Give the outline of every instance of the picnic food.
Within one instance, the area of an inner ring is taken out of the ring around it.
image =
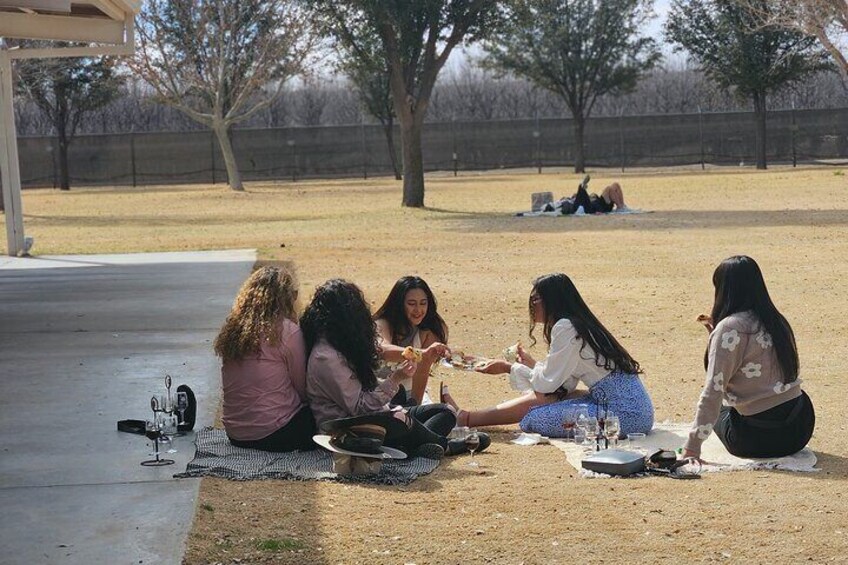
[[[419,364],[423,359],[423,355],[421,350],[408,346],[403,350],[402,355],[403,358],[409,361],[413,361]]]
[[[512,363],[516,362],[519,349],[522,345],[520,340],[513,345],[503,350],[503,355],[506,360]]]

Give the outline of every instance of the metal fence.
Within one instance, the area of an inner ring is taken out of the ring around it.
[[[750,164],[754,161],[755,129],[753,113],[740,112],[603,118],[590,118],[586,124],[585,151],[587,166],[630,168],[701,164]],[[233,130],[233,145],[244,180],[260,180],[391,175],[392,171],[385,137],[379,125]],[[172,183],[226,182],[226,170],[213,133],[198,131],[78,136],[68,150],[72,185],[138,185]],[[460,170],[568,166],[574,163],[573,121],[568,119],[430,123],[425,125],[423,144],[425,170]],[[767,156],[770,162],[799,163],[826,162],[848,164],[848,108],[835,110],[774,111],[768,114]],[[19,140],[22,183],[26,187],[57,186],[57,141],[50,137],[24,137]]]

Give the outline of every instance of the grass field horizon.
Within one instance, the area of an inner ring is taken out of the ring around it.
[[[217,185],[24,190],[23,207],[27,235],[34,235],[36,254],[102,253],[257,248],[260,262],[292,261],[298,268],[304,302],[324,279],[343,277],[359,284],[373,305],[382,302],[397,277],[417,273],[430,283],[450,330],[450,343],[491,357],[519,338],[527,343],[529,283],[539,274],[567,272],[591,308],[642,365],[659,421],[690,421],[702,384],[706,333],[694,318],[712,307],[712,271],[721,260],[733,254],[748,254],[759,262],[775,303],[795,328],[805,388],[815,402],[818,426],[810,447],[819,455],[820,473],[800,474],[763,471],[713,474],[700,481],[671,481],[658,478],[604,481],[581,479],[555,447],[520,447],[509,443],[515,426],[493,429],[493,446],[479,458],[487,473],[471,474],[459,459],[445,459],[437,470],[404,488],[309,482],[261,481],[240,483],[204,478],[186,563],[525,563],[662,561],[787,563],[848,561],[846,411],[848,360],[848,301],[843,287],[848,277],[848,171],[840,167],[776,168],[766,171],[735,169],[652,171],[591,171],[594,192],[615,179],[622,184],[628,205],[651,213],[618,216],[516,218],[512,213],[529,208],[531,192],[551,191],[558,197],[572,193],[582,175],[566,172],[507,172],[427,176],[426,209],[402,208],[400,183],[391,179],[357,179],[247,184],[245,194]],[[460,373],[438,367],[430,391],[443,379],[463,407],[480,408],[514,396],[505,377]],[[542,339],[533,350],[537,358],[545,356]]]

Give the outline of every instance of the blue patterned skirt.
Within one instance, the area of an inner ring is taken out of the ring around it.
[[[622,434],[635,433],[650,433],[654,422],[654,407],[646,389],[637,375],[616,372],[612,372],[589,388],[587,396],[536,406],[530,409],[519,424],[523,431],[556,438],[564,436],[563,422],[567,413],[576,411],[578,406],[586,407],[591,417],[598,417],[599,408],[605,399],[609,410],[618,415]]]

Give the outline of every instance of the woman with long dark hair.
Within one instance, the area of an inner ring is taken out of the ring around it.
[[[714,431],[731,454],[742,457],[780,457],[794,453],[805,447],[812,435],[815,425],[815,414],[811,400],[800,386],[798,353],[793,331],[789,323],[772,302],[759,266],[751,257],[733,256],[723,261],[715,270],[713,276],[715,295],[711,316],[699,318],[711,333],[705,356],[706,382],[698,403],[696,418],[684,448],[683,457],[700,457],[702,443]]]
[[[380,361],[377,332],[368,304],[361,290],[353,283],[339,279],[332,279],[318,287],[311,302],[302,315],[300,322],[308,351],[307,374],[307,391],[309,402],[319,426],[326,421],[392,410],[390,402],[398,392],[400,383],[415,372],[417,365],[414,361],[405,361],[383,381],[375,374]],[[409,431],[406,435],[386,444],[411,453],[425,443],[439,444],[449,455],[464,452],[464,442],[448,442],[446,438],[456,423],[455,413],[451,407],[441,404],[432,404],[427,406],[415,406],[398,413],[408,425]]]
[[[520,422],[522,430],[554,437],[563,437],[562,423],[566,416],[584,405],[591,416],[598,417],[601,405],[619,416],[622,433],[649,432],[653,424],[653,404],[639,377],[640,366],[589,309],[569,277],[559,272],[539,277],[533,284],[529,299],[530,338],[535,344],[534,329],[538,323],[550,350],[545,360],[536,362],[523,348],[518,347],[517,362],[511,363],[505,360],[493,360],[477,371],[492,374],[509,373],[511,385],[525,395],[484,410],[458,413],[459,425],[486,426]],[[581,381],[588,389],[588,393],[580,394],[575,390]]]
[[[293,268],[282,268],[267,266],[255,271],[242,286],[230,312],[214,343],[214,350],[222,360],[223,406],[223,424],[231,443],[237,446],[276,452],[314,449],[312,438],[316,431],[313,415],[306,402],[306,357],[304,340],[297,322],[297,307],[298,285]]]
[[[448,332],[446,323],[438,313],[436,299],[430,288],[424,280],[416,276],[404,276],[396,282],[385,301],[374,315],[377,326],[382,359],[388,363],[399,363],[403,361],[403,352],[409,346],[421,351],[422,359],[412,377],[405,379],[400,383],[415,404],[428,404],[432,402],[426,389],[431,367],[434,363],[448,352],[447,344]]]

